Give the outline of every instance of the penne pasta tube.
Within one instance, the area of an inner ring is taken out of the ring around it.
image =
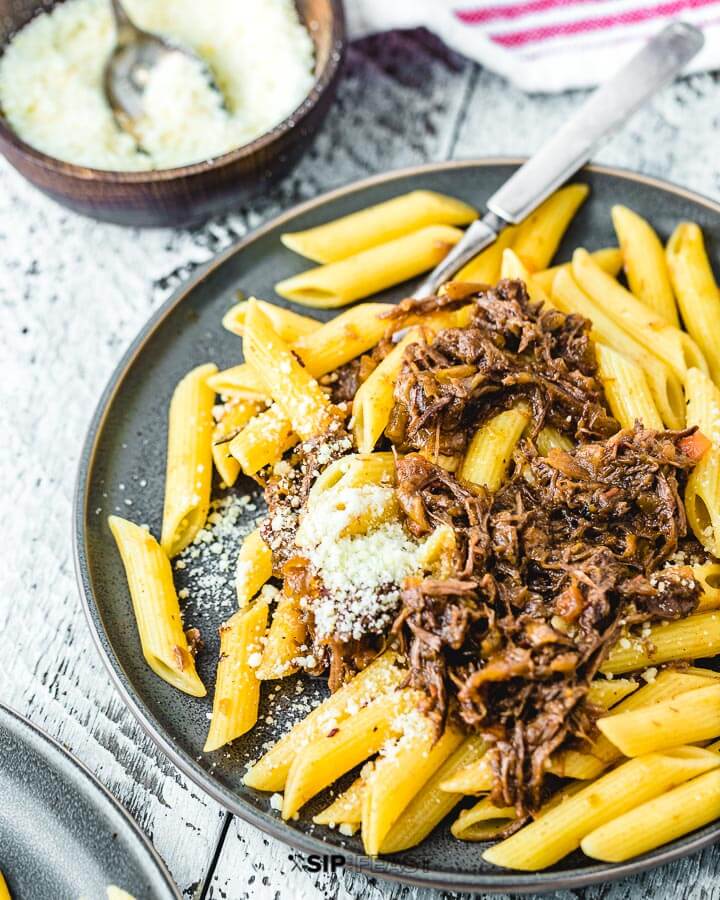
[[[255,370],[247,362],[221,371],[210,376],[207,380],[207,384],[216,393],[228,398],[270,403],[270,400],[265,383]]]
[[[320,475],[315,481],[308,496],[307,507],[311,508],[315,506],[326,492],[336,489],[356,488],[368,485],[394,486],[396,473],[394,453],[390,452],[350,454],[333,461]]]
[[[426,190],[416,190],[366,208],[307,230],[283,234],[280,238],[286,247],[317,262],[328,263],[339,261],[427,226],[436,225],[467,225],[477,217],[476,209],[453,197]]]
[[[597,266],[585,249],[577,249],[573,255],[573,276],[581,288],[596,304],[600,305],[610,318],[621,328],[649,351],[661,359],[681,381],[685,378],[688,369],[694,366],[707,373],[707,364],[697,344],[688,334],[670,325],[656,312],[647,307],[614,279]]]
[[[248,475],[254,475],[266,466],[278,461],[286,451],[298,443],[298,437],[294,434],[292,425],[278,406],[274,405],[267,410],[256,415],[229,444],[229,451],[239,463],[243,472]]]
[[[578,209],[589,194],[589,187],[584,184],[569,184],[555,192],[521,223],[513,241],[513,248],[531,273],[547,268],[555,254],[564,234]]]
[[[466,767],[457,771],[451,776],[441,783],[440,787],[444,790],[452,793],[467,794],[477,794],[491,791],[494,784],[494,774],[487,757],[483,756],[470,764]]]
[[[300,273],[275,285],[276,292],[287,299],[316,308],[336,308],[404,282],[436,266],[462,237],[463,232],[451,226],[432,225],[373,247],[342,260]]]
[[[201,697],[206,695],[206,690],[196,672],[194,659],[190,651],[184,629],[177,594],[174,587],[170,562],[167,556],[153,536],[144,528],[117,516],[109,516],[108,523],[119,550],[125,569],[143,654],[149,666],[159,677],[180,690],[193,696]]]
[[[463,267],[454,277],[454,281],[461,282],[471,282],[493,286],[500,279],[503,254],[504,250],[511,246],[518,230],[517,226],[508,226],[501,231],[494,243],[481,252]]]
[[[263,404],[250,400],[241,399],[231,405],[224,407],[222,417],[216,422],[212,434],[212,456],[215,467],[224,485],[229,488],[234,484],[240,472],[240,465],[230,451],[230,444],[232,440],[253,417],[263,409]]]
[[[266,631],[268,616],[268,602],[261,599],[246,608],[235,613],[220,629],[220,655],[218,664],[211,722],[204,749],[206,753],[214,751],[250,730],[257,722],[260,694],[260,684],[252,665],[261,648],[260,642]]]
[[[419,703],[418,692],[405,688],[394,694],[392,703],[388,703],[386,697],[377,698],[354,714],[342,720],[327,731],[316,736],[312,743],[298,750],[289,769],[285,786],[282,813],[283,819],[288,820],[309,800],[340,777],[379,751],[385,742],[401,733],[403,715]]]
[[[460,469],[459,477],[461,481],[471,485],[484,486],[491,492],[497,491],[506,476],[515,449],[530,419],[530,414],[527,408],[519,404],[515,408],[499,413],[479,428],[473,437],[468,447]]]
[[[382,318],[382,314],[393,308],[390,304],[378,303],[363,303],[341,313],[333,318],[312,334],[300,339],[293,344],[293,352],[298,355],[310,374],[316,378],[334,370],[371,349],[377,344],[389,329],[390,325],[388,319]]]
[[[632,429],[637,421],[646,428],[663,430],[664,426],[654,401],[643,370],[638,364],[602,343],[596,343],[595,348],[599,374],[611,412],[624,429]]]
[[[539,302],[543,304],[550,304],[550,299],[545,291],[534,279],[523,262],[513,249],[509,248],[503,252],[501,268],[501,277],[504,279],[517,279],[524,282],[530,299],[534,302]]]
[[[322,432],[332,415],[329,401],[317,382],[297,359],[289,346],[278,337],[254,300],[250,300],[245,322],[245,333],[243,339],[243,350],[246,360],[262,377],[270,394],[291,425],[294,433],[304,440]]]
[[[711,443],[689,476],[685,492],[685,505],[688,522],[697,538],[704,547],[716,556],[720,555],[720,389],[703,373],[693,368],[688,371],[685,385],[687,402],[687,426],[696,426]]]
[[[272,552],[263,539],[259,530],[255,529],[245,537],[239,551],[236,567],[235,582],[238,605],[241,609],[247,606],[265,584],[272,577]]]
[[[209,507],[212,476],[212,413],[214,394],[206,382],[207,377],[217,371],[216,365],[208,364],[196,367],[179,382],[173,394],[169,411],[167,458],[161,545],[170,559],[190,544],[205,523]]]
[[[637,710],[620,713],[599,719],[597,724],[602,733],[626,756],[633,757],[683,744],[703,741],[720,735],[720,684],[709,684],[708,686],[684,693],[679,697]]]
[[[686,329],[698,344],[707,361],[711,375],[716,384],[720,384],[720,349],[716,338],[720,331],[720,289],[715,279],[705,248],[701,229],[694,223],[684,222],[677,226],[667,245],[667,258],[669,270]]]
[[[712,562],[707,562],[703,564],[692,566],[693,576],[699,581],[702,586],[703,591],[698,606],[698,612],[703,611],[712,610],[720,608],[720,563]]]
[[[354,442],[360,453],[371,453],[387,426],[394,401],[394,387],[404,359],[405,351],[408,346],[421,340],[421,334],[418,329],[412,329],[381,362],[359,388],[353,401],[353,411],[351,426]]]
[[[663,702],[678,697],[682,694],[706,686],[711,682],[704,674],[688,674],[689,670],[677,671],[667,670],[660,673],[655,679],[632,693],[611,710],[610,716],[626,712],[647,708],[654,704]],[[617,748],[601,733],[589,746],[587,751],[568,749],[553,754],[547,771],[557,776],[583,780],[595,778],[609,765],[622,756]]]
[[[396,743],[379,756],[372,771],[368,777],[363,799],[362,816],[362,836],[365,852],[375,857],[379,852],[382,843],[406,807],[432,775],[451,755],[463,741],[462,733],[448,725],[443,734],[436,739],[434,724],[421,713],[414,711],[410,715],[414,721],[408,733],[404,733]]]
[[[667,323],[680,328],[680,322],[663,246],[655,231],[647,221],[624,205],[614,205],[611,213],[614,226],[623,256],[625,272],[631,292],[648,307],[658,313]]]
[[[454,752],[433,774],[405,808],[402,815],[398,818],[381,844],[379,853],[386,854],[399,852],[419,844],[451,811],[461,800],[463,795],[442,790],[440,785],[456,771],[465,767],[481,756],[485,751],[485,744],[479,736],[470,736],[465,739]]]
[[[588,857],[609,862],[620,862],[648,852],[695,830],[720,817],[720,770],[713,769],[631,810],[594,830],[583,838],[580,847]]]
[[[258,680],[270,680],[284,677],[298,671],[296,660],[303,654],[300,649],[305,643],[307,631],[301,616],[298,598],[282,593],[278,600],[263,650],[261,661],[254,673]]]
[[[368,762],[363,768],[359,777],[327,807],[313,817],[313,822],[317,824],[334,826],[340,823],[359,826],[362,821],[362,814],[363,798],[366,788],[366,779],[372,770],[374,763]]]
[[[608,709],[627,697],[638,689],[638,683],[631,679],[616,678],[611,680],[600,678],[594,680],[590,685],[587,697],[587,701],[592,705]]]
[[[7,884],[2,872],[0,870],[0,900],[12,900]]]
[[[531,871],[547,868],[580,846],[582,839],[594,830],[643,803],[656,797],[668,790],[720,765],[720,755],[695,747],[680,747],[661,753],[652,753],[626,762],[568,798],[510,837],[486,850],[482,855],[485,860],[496,865]]]
[[[679,429],[685,426],[685,405],[682,383],[660,359],[642,346],[611,319],[600,306],[594,303],[577,284],[568,269],[561,269],[553,282],[552,303],[566,314],[577,313],[589,319],[592,324],[591,336],[595,341],[604,343],[638,364],[643,370],[658,410],[667,428]]]
[[[720,653],[720,614],[712,611],[692,615],[684,619],[652,626],[648,640],[630,639],[630,646],[615,645],[599,670],[604,673],[621,674],[676,660],[703,658],[713,656]]]
[[[619,248],[609,247],[591,252],[591,256],[598,266],[610,275],[614,277],[620,273],[623,264],[622,253]],[[533,273],[533,279],[546,293],[551,294],[554,279],[558,272],[562,270],[571,272],[572,262],[562,264]]]
[[[381,696],[389,694],[407,679],[407,670],[399,666],[396,654],[388,651],[372,663],[300,721],[265,754],[244,776],[243,781],[248,787],[268,791],[283,791],[292,762],[300,751],[311,744],[348,716],[355,715],[362,706]]]
[[[551,449],[561,449],[567,451],[574,449],[572,441],[553,427],[546,426],[541,429],[535,441],[538,452],[541,456],[547,456]]]
[[[301,315],[283,307],[258,299],[256,303],[269,320],[275,332],[286,342],[292,344],[300,338],[317,331],[324,323],[311,317]],[[229,331],[239,336],[243,335],[248,302],[243,301],[236,304],[223,316],[222,325]]]
[[[493,804],[488,797],[484,797],[472,807],[461,811],[458,817],[451,826],[451,832],[456,839],[467,841],[486,841],[495,839],[500,832],[516,819],[517,815],[514,807],[498,807]]]

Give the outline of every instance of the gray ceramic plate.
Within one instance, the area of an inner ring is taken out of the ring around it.
[[[240,340],[221,328],[221,314],[232,304],[236,290],[277,301],[272,283],[304,268],[309,264],[283,247],[278,237],[282,231],[307,227],[418,187],[454,194],[479,206],[513,172],[517,161],[491,160],[438,164],[379,176],[322,196],[274,220],[216,259],[160,309],[133,343],[112,378],[94,415],[80,464],[75,510],[77,569],[88,616],[99,649],[120,692],[145,729],[183,772],[233,813],[306,853],[344,853],[346,864],[409,883],[459,890],[546,890],[571,887],[619,877],[682,856],[720,837],[720,827],[711,826],[645,857],[620,866],[598,865],[577,854],[545,873],[527,874],[503,871],[483,863],[479,847],[454,841],[445,822],[419,847],[377,862],[363,856],[360,840],[311,826],[309,813],[296,822],[283,823],[269,807],[268,796],[247,789],[241,780],[246,762],[260,756],[263,746],[281,731],[297,698],[295,680],[283,681],[273,703],[274,721],[264,722],[272,706],[265,692],[259,726],[228,749],[204,757],[202,751],[211,699],[195,700],[173,690],[149,671],[142,658],[123,571],[105,520],[116,509],[159,532],[164,477],[167,407],[175,383],[191,366],[213,359],[221,368],[240,362]],[[575,220],[559,254],[562,259],[578,244],[594,249],[615,243],[610,217],[612,203],[623,202],[650,219],[664,237],[680,219],[693,219],[704,228],[715,263],[720,263],[720,206],[675,187],[623,171],[590,168],[578,176],[591,185],[592,195]],[[200,625],[206,645],[199,658],[199,670],[206,684],[213,684],[217,653],[217,627],[230,611],[196,604],[190,596],[185,622]],[[388,292],[382,299],[396,300],[409,293],[407,285]],[[317,684],[304,691],[321,691]]]
[[[0,706],[0,865],[13,897],[19,900],[77,900],[81,897],[96,900],[106,897],[106,886],[113,884],[127,891],[139,900],[179,900],[180,896],[159,857],[131,818],[89,772],[57,743],[7,707]]]

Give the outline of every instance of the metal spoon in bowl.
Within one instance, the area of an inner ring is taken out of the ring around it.
[[[132,133],[132,123],[143,115],[144,94],[152,70],[166,55],[181,53],[196,62],[205,69],[209,87],[218,92],[225,106],[225,99],[206,62],[191,52],[138,27],[130,18],[119,0],[110,0],[116,27],[116,45],[107,62],[104,74],[105,96],[120,126]]]

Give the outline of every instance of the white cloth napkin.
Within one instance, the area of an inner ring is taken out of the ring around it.
[[[720,68],[720,0],[550,0],[345,0],[351,37],[357,37],[388,29],[424,26],[437,34],[452,48],[505,77],[527,92],[557,92],[571,88],[592,86],[604,80],[622,65],[629,56],[670,20],[682,20],[701,28],[705,35],[705,45],[687,71],[699,71]]]

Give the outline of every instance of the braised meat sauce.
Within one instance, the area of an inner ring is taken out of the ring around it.
[[[589,685],[625,626],[686,616],[696,608],[701,590],[690,569],[667,565],[680,546],[690,546],[681,494],[687,474],[697,459],[688,450],[690,431],[621,430],[607,409],[586,319],[542,308],[530,300],[521,281],[501,281],[497,286],[451,285],[440,297],[403,301],[387,316],[390,333],[439,311],[471,306],[467,327],[440,330],[431,341],[408,345],[394,390],[394,402],[381,448],[396,451],[396,494],[406,531],[420,540],[442,524],[453,530],[454,548],[449,577],[410,577],[400,587],[396,616],[386,634],[353,641],[314,636],[311,606],[305,614],[317,672],[329,671],[333,690],[390,643],[407,654],[410,684],[424,692],[426,712],[435,719],[440,734],[448,717],[486,739],[495,780],[491,800],[499,806],[514,805],[521,817],[537,809],[543,800],[548,760],[557,749],[593,735],[595,711],[587,701]],[[294,536],[314,479],[334,460],[352,451],[350,439],[343,430],[301,445],[265,477],[269,513],[261,532],[273,551],[277,575],[284,575],[298,593],[324,590],[294,546]],[[532,422],[515,452],[509,478],[496,493],[462,482],[453,471],[478,427],[497,413],[520,402],[527,404]],[[334,401],[351,404],[355,391],[393,345],[386,340],[376,351],[346,366],[324,381]],[[552,426],[577,445],[541,456],[534,441],[543,426]]]

